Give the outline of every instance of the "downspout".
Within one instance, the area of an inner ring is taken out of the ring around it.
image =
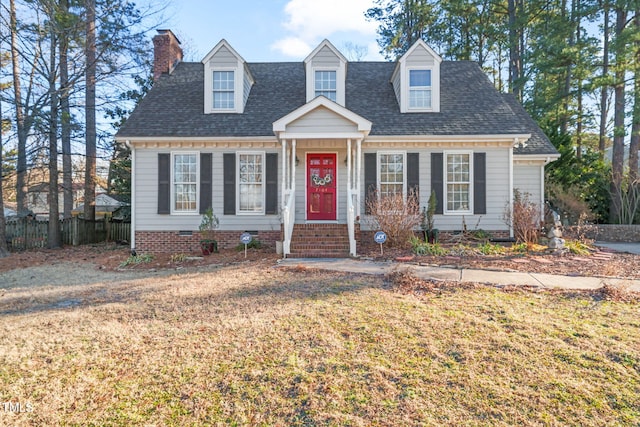
[[[510,147],[509,151],[508,172],[509,176],[508,180],[509,196],[509,205],[511,213],[511,218],[509,228],[510,238],[514,238],[513,218],[514,198],[513,184],[514,180],[513,173],[513,164],[514,160],[513,155],[513,147],[519,143],[519,139],[515,138],[514,144]]]
[[[130,242],[130,248],[132,253],[135,252],[135,247],[136,243],[135,239],[136,221],[136,165],[135,167],[136,159],[136,152],[135,147],[133,147],[129,140],[125,140],[125,145],[131,152],[131,219]]]

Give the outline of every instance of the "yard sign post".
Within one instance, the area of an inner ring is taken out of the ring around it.
[[[379,231],[375,233],[374,237],[374,241],[380,245],[381,255],[383,255],[383,243],[385,243],[387,238],[386,233],[382,231]]]
[[[244,244],[245,259],[247,256],[247,246],[252,240],[252,235],[249,233],[246,232],[241,234],[240,239],[241,243]]]

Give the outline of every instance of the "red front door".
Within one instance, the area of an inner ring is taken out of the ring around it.
[[[307,220],[336,220],[336,154],[310,153],[307,156]]]

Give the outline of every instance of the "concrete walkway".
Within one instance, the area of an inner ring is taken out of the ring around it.
[[[463,282],[474,282],[499,286],[510,285],[532,286],[546,288],[579,289],[583,290],[600,288],[605,284],[619,286],[632,291],[640,292],[640,279],[608,278],[568,276],[537,273],[511,272],[426,266],[407,263],[387,262],[377,262],[365,260],[348,259],[310,258],[292,258],[279,261],[279,265],[286,266],[300,266],[337,271],[381,275],[396,271],[409,271],[419,278]]]
[[[629,242],[631,243],[621,242],[612,242],[596,241],[594,246],[602,247],[614,250],[618,252],[624,252],[632,254],[640,254],[640,243],[636,242],[637,243]]]

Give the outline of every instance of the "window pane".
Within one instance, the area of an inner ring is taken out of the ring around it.
[[[319,96],[322,95],[335,102],[336,100],[336,90],[337,86],[336,79],[336,71],[326,70],[322,71],[315,71],[315,96]]]
[[[238,175],[239,184],[239,211],[244,212],[255,212],[259,213],[263,211],[263,154],[238,154],[239,176]]]
[[[409,93],[409,98],[410,108],[431,108],[431,89],[411,89]]]
[[[404,176],[404,155],[400,153],[393,153],[391,154],[380,154],[379,157],[380,179],[380,196],[383,197],[399,194],[403,194]]]
[[[447,211],[470,211],[470,154],[447,154],[446,174],[447,184]]]
[[[234,92],[235,88],[234,79],[234,71],[213,71],[213,105],[214,109],[233,109],[235,99]]]
[[[197,207],[196,205],[197,197],[197,156],[194,154],[175,154],[173,158],[174,208],[175,211],[195,211]]]
[[[410,70],[410,87],[414,87],[418,86],[422,87],[431,86],[431,70]]]

